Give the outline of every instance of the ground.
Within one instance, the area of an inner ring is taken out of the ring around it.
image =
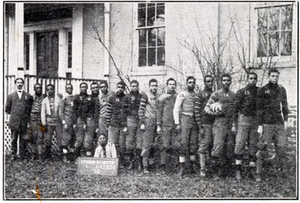
[[[298,197],[296,171],[296,138],[289,137],[288,142],[288,159],[286,160],[289,170],[287,177],[281,177],[274,167],[269,166],[265,166],[263,176],[263,182],[257,183],[249,177],[245,177],[239,182],[232,176],[222,178],[218,180],[211,178],[201,178],[196,174],[187,175],[184,179],[179,178],[175,172],[173,173],[164,175],[151,171],[149,175],[144,175],[140,172],[136,171],[129,172],[121,168],[119,175],[115,177],[93,176],[81,176],[77,174],[77,164],[66,164],[60,161],[45,162],[41,164],[37,161],[11,161],[6,158],[4,176],[5,180],[4,184],[4,198],[9,200],[18,199],[46,199],[50,198],[67,199],[121,199],[125,198],[134,199],[204,199],[222,199],[224,198],[237,199],[241,198],[246,199],[295,199]]]

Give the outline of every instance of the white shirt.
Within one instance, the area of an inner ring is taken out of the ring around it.
[[[17,90],[17,93],[19,97],[19,99],[21,99],[23,91],[21,90]]]

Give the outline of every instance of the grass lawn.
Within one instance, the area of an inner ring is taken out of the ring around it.
[[[8,160],[5,161],[4,181],[5,199],[37,199],[36,188],[38,187],[41,200],[50,198],[65,199],[131,199],[222,199],[226,198],[235,199],[241,198],[248,199],[263,199],[267,198],[278,199],[296,199],[298,195],[298,180],[296,177],[296,138],[289,138],[288,143],[288,158],[286,161],[289,167],[289,173],[286,178],[280,177],[276,169],[270,166],[264,168],[263,179],[262,183],[256,183],[253,179],[246,177],[239,182],[233,177],[226,177],[216,180],[210,178],[202,179],[196,174],[187,175],[184,179],[180,179],[175,173],[164,175],[158,175],[155,171],[151,171],[149,175],[145,175],[137,171],[127,171],[123,168],[117,177],[91,176],[79,176],[77,173],[77,164],[66,164],[60,161],[55,161],[40,163],[37,161],[18,161],[12,162]]]

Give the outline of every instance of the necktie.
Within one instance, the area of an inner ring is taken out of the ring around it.
[[[102,158],[106,158],[106,150],[105,146],[102,146],[103,151],[103,155],[104,157]]]

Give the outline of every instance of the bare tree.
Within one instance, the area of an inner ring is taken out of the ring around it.
[[[129,75],[123,73],[123,71],[118,67],[114,58],[111,52],[107,47],[103,41],[99,31],[98,28],[97,24],[93,21],[91,20],[90,22],[93,29],[96,35],[94,38],[99,41],[102,46],[103,46],[105,50],[108,54],[110,59],[111,59],[112,63],[115,68],[117,72],[117,75],[122,82],[124,82],[125,86],[125,90],[128,92],[130,91],[129,86],[131,80],[130,79]]]

